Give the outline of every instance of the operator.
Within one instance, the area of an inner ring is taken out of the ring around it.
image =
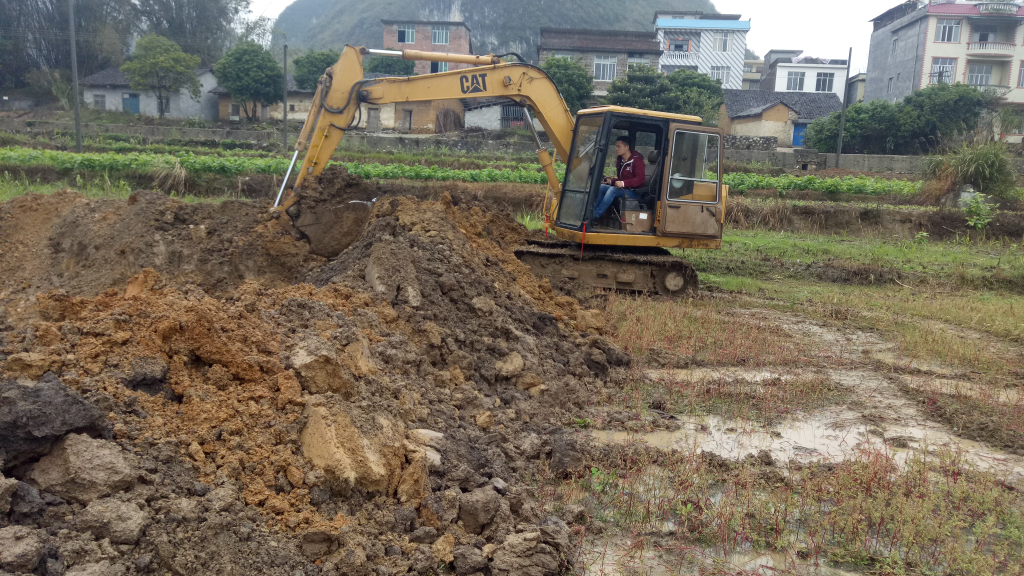
[[[594,219],[600,218],[617,197],[627,196],[632,199],[638,199],[639,195],[633,190],[643,186],[645,179],[645,166],[643,156],[630,148],[628,136],[621,136],[616,139],[615,147],[618,178],[603,178],[594,212]]]

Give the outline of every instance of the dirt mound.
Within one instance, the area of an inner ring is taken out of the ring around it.
[[[264,216],[264,206],[249,202],[185,203],[156,192],[135,192],[127,201],[113,199],[89,200],[70,190],[48,195],[28,195],[0,204],[0,268],[5,272],[0,280],[0,302],[12,296],[26,296],[58,287],[76,295],[92,295],[122,284],[145,268],[153,268],[175,285],[195,284],[214,294],[225,294],[250,278],[271,286],[289,285],[324,260],[309,253],[308,245],[291,239]]]
[[[319,175],[305,181],[299,201],[288,210],[295,224],[309,242],[311,251],[315,254],[330,258],[340,253],[359,237],[368,219],[374,202],[382,195],[381,191],[367,184],[361,177],[350,175],[342,166],[331,166]]]
[[[554,293],[511,254],[524,232],[513,220],[455,207],[446,196],[439,203],[387,197],[376,204],[363,235],[336,260],[308,276],[313,283],[287,286],[280,272],[240,285],[223,299],[208,295],[245,276],[196,264],[195,255],[178,254],[172,281],[145,269],[120,288],[85,298],[59,290],[38,296],[38,319],[0,327],[0,373],[20,387],[49,372],[108,417],[107,441],[69,434],[44,458],[18,463],[0,481],[0,493],[13,491],[9,513],[0,506],[0,548],[8,540],[31,552],[17,569],[42,573],[73,564],[127,572],[365,574],[428,573],[447,563],[458,573],[554,575],[569,555],[569,529],[559,520],[542,518],[538,501],[520,479],[535,473],[569,474],[584,468],[583,450],[559,431],[606,381],[618,381],[629,359],[600,336],[601,315]],[[59,216],[60,233],[49,232],[55,255],[78,254],[69,287],[100,289],[121,273],[104,272],[99,253],[118,254],[117,234],[82,216],[93,201],[79,200]],[[199,217],[177,203],[139,197],[130,207],[110,203],[110,212],[145,219],[133,225],[162,234],[163,246]],[[60,242],[70,234],[115,245],[102,248]],[[264,237],[239,224],[240,247]],[[160,206],[176,217],[162,229]],[[140,252],[158,252],[154,245],[136,239]],[[84,463],[108,462],[94,475]],[[208,260],[232,263],[232,251]],[[197,278],[198,286],[181,286],[182,278]]]

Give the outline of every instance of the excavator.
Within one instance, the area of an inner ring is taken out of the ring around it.
[[[288,177],[282,185],[271,214],[295,235],[336,254],[345,246],[330,246],[331,238],[337,237],[345,206],[303,206],[303,183],[324,170],[345,132],[358,125],[362,103],[369,105],[449,99],[506,98],[525,109],[526,124],[536,140],[538,161],[549,181],[544,201],[544,238],[534,238],[514,252],[537,276],[549,278],[553,285],[650,292],[675,297],[696,289],[699,280],[694,267],[668,249],[720,249],[729,188],[721,184],[723,139],[719,129],[703,126],[699,117],[614,106],[601,106],[580,110],[574,119],[551,77],[513,53],[508,63],[498,56],[453,54],[406,50],[383,50],[346,46],[336,64],[321,77],[308,115],[299,136],[289,175],[301,151],[306,151],[293,186],[281,203]],[[646,158],[644,186],[621,198],[599,219],[592,216],[604,176],[615,176],[615,141],[625,135],[631,147]],[[472,65],[462,69],[408,77],[363,78],[363,58],[370,55]],[[535,115],[565,166],[564,176],[556,173],[554,162],[538,135],[530,111]]]

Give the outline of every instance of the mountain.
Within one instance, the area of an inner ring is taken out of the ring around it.
[[[474,50],[476,54],[518,52],[528,59],[536,59],[541,27],[653,31],[654,10],[701,10],[709,13],[716,12],[712,0],[536,0],[297,0],[283,11],[276,22],[276,29],[284,34],[289,45],[309,49],[339,48],[347,44],[381,49],[383,30],[382,19],[436,20],[463,21],[470,27]]]

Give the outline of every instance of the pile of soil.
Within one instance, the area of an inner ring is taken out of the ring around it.
[[[22,295],[44,288],[34,307],[0,321],[0,447],[0,570],[55,574],[423,574],[448,564],[457,574],[552,575],[566,569],[571,553],[570,530],[562,520],[546,517],[524,477],[578,473],[586,464],[585,449],[561,431],[603,386],[621,382],[630,359],[601,336],[602,315],[553,292],[511,253],[526,231],[506,217],[453,205],[449,196],[433,201],[386,197],[375,204],[365,229],[348,250],[327,264],[265,221],[262,208],[242,204],[188,205],[143,193],[125,201],[91,201],[67,192],[48,198],[32,196],[0,206],[0,239],[33,263],[11,257],[0,264],[19,276],[3,284],[8,312],[25,304]],[[34,218],[36,244],[25,237]],[[152,265],[129,278],[133,266]]]

